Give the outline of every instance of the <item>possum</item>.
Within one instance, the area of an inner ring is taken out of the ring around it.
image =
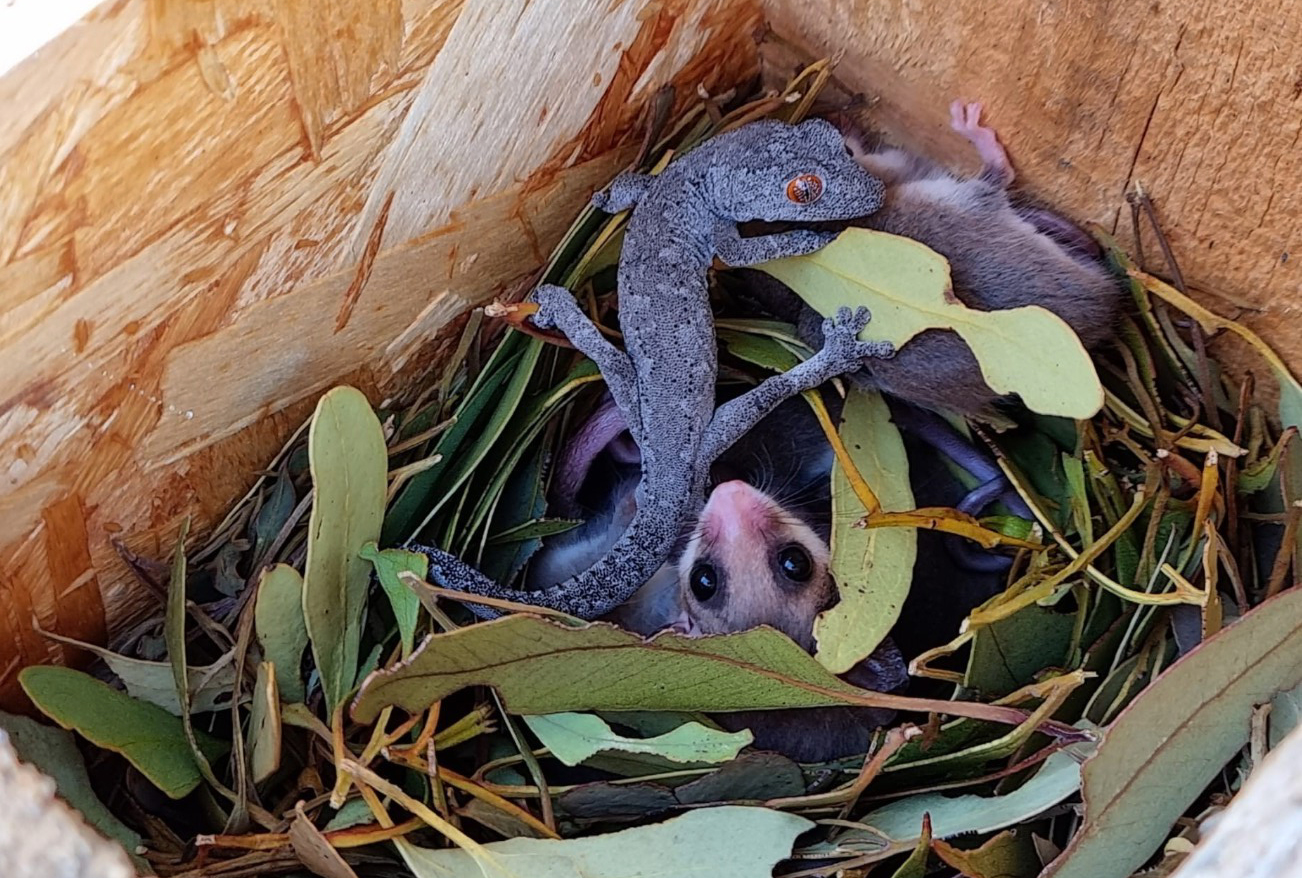
[[[631,600],[603,618],[646,636],[669,627],[689,635],[726,634],[768,624],[812,653],[815,616],[835,603],[838,594],[829,569],[831,447],[805,401],[787,400],[717,460],[711,472],[711,491],[702,512],[681,537],[672,557]],[[636,475],[625,440],[602,406],[577,432],[558,463],[556,480],[565,496],[552,496],[554,507],[586,514],[584,525],[549,539],[531,563],[540,581],[580,566],[620,533],[621,521],[630,516]],[[849,683],[875,691],[899,691],[908,684],[906,659],[953,637],[968,610],[994,593],[998,580],[985,570],[965,571],[939,545],[950,538],[921,531],[914,583],[897,627],[872,655],[843,675]],[[802,761],[819,762],[864,752],[874,731],[892,720],[894,712],[868,708],[812,708],[720,714],[714,719],[727,729],[751,728],[757,748],[775,750]],[[964,493],[929,444],[905,433],[914,490],[924,505],[953,505]],[[835,417],[840,406],[836,394],[824,394]],[[962,466],[970,455],[952,450]],[[586,468],[586,478],[575,478],[573,470]]]
[[[904,150],[872,144],[847,110],[833,115],[855,160],[886,183],[884,204],[848,224],[904,236],[923,243],[949,260],[954,296],[969,307],[981,310],[1001,310],[1036,304],[1058,315],[1073,329],[1088,350],[1113,336],[1125,293],[1093,239],[1072,222],[1048,210],[1026,204],[1009,192],[1016,174],[994,131],[981,124],[981,104],[956,102],[951,107],[951,126],[973,144],[983,164],[977,176],[961,177],[923,157]],[[864,383],[917,406],[1002,423],[1010,401],[987,387],[973,354],[958,335],[948,330],[927,330],[903,345],[892,359],[868,360],[854,376]],[[819,317],[779,281],[756,270],[741,270],[748,296],[774,315],[799,325],[807,342],[819,343]]]

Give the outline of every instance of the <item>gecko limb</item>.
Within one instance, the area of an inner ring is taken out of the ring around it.
[[[753,265],[782,258],[812,253],[832,242],[837,237],[836,233],[807,230],[799,230],[745,238],[741,237],[735,223],[717,223],[714,228],[713,241],[715,252],[724,263],[736,267]]]
[[[834,318],[825,319],[823,326],[824,345],[814,356],[784,373],[771,376],[749,391],[719,407],[706,430],[702,446],[702,455],[706,461],[711,462],[787,398],[859,368],[864,358],[892,356],[895,348],[887,342],[859,342],[858,335],[869,323],[871,315],[867,308],[861,307],[854,311],[842,306]]]
[[[618,175],[612,182],[607,190],[593,195],[591,202],[597,209],[614,214],[634,207],[647,191],[653,178],[648,175],[631,172],[625,172]]]
[[[545,283],[536,289],[532,296],[540,308],[531,319],[539,329],[557,328],[580,352],[592,359],[601,372],[613,399],[631,426],[640,424],[635,371],[628,355],[609,342],[579,307],[570,291],[560,286]],[[635,441],[641,442],[641,437],[634,434]]]

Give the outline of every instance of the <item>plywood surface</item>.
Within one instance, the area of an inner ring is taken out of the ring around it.
[[[225,512],[329,385],[348,379],[378,397],[402,387],[460,315],[534,272],[585,199],[627,161],[638,138],[641,107],[658,86],[674,80],[686,97],[754,74],[757,11],[747,3],[713,0],[117,0],[105,3],[0,78],[0,576],[0,703],[13,703],[15,671],[25,664],[70,657],[34,633],[31,623],[93,641],[155,607],[130,579],[109,541],[116,536],[144,555],[165,556],[181,517],[192,514],[199,534]]]
[[[1027,190],[1076,218],[1101,223],[1130,241],[1125,192],[1138,180],[1151,193],[1189,283],[1217,296],[1204,300],[1231,316],[1246,305],[1245,322],[1271,340],[1295,367],[1302,367],[1302,334],[1297,331],[1302,298],[1302,149],[1302,3],[1297,0],[1146,0],[1140,3],[1090,0],[1003,0],[932,5],[885,0],[802,3],[765,0],[772,28],[809,53],[845,52],[837,73],[849,88],[879,98],[874,117],[896,140],[960,163],[976,164],[966,146],[947,130],[947,105],[955,96],[987,103],[986,120],[999,131]],[[1151,238],[1145,250],[1158,254]]]

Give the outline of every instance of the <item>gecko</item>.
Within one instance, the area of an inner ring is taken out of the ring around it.
[[[669,558],[683,523],[703,506],[712,461],[785,399],[860,367],[865,359],[893,356],[893,345],[858,340],[871,318],[867,308],[843,308],[823,323],[823,345],[812,357],[716,408],[717,347],[707,276],[715,258],[734,268],[814,252],[834,240],[836,232],[801,229],[743,238],[737,224],[752,221],[788,222],[846,220],[875,212],[883,203],[884,184],[851,157],[836,126],[816,118],[795,125],[773,120],[756,121],[710,139],[653,175],[625,171],[592,198],[595,207],[611,214],[631,210],[617,272],[618,320],[625,347],[621,350],[605,338],[563,286],[542,284],[531,295],[538,308],[529,319],[541,330],[556,329],[596,364],[641,453],[641,476],[636,489],[636,511],[626,530],[597,563],[564,581],[526,593],[497,583],[455,556],[438,548],[410,545],[428,556],[430,580],[447,589],[546,607],[588,620],[605,614],[635,593]],[[466,602],[481,619],[501,615],[495,608]]]

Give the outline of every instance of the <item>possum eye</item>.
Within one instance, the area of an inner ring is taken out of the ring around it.
[[[813,563],[807,551],[799,545],[791,545],[781,549],[777,556],[779,567],[786,578],[794,582],[804,582],[809,580],[813,572]]]
[[[713,565],[705,563],[697,563],[692,568],[689,574],[689,586],[694,597],[699,601],[703,603],[707,601],[717,592],[719,584],[717,572]]]
[[[786,197],[791,201],[798,204],[811,204],[817,201],[823,193],[824,185],[822,178],[813,174],[801,174],[791,179],[786,186]]]

